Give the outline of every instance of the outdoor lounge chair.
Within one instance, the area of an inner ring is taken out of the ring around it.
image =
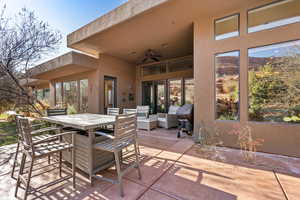
[[[63,178],[47,184],[43,186],[51,185],[67,180],[65,179],[73,178],[73,188],[75,188],[75,163],[74,132],[70,132],[62,133],[47,137],[43,137],[35,140],[32,136],[32,127],[28,119],[23,117],[17,117],[20,133],[20,144],[22,148],[22,156],[21,163],[17,180],[15,193],[15,197],[17,197],[18,190],[22,183],[25,187],[24,186],[25,191],[23,200],[26,200],[28,195],[29,194],[36,190],[31,188],[30,183],[32,177],[32,173],[35,161],[46,156],[52,155],[58,153],[59,157],[58,165],[60,178],[62,176],[62,151],[67,150],[72,150],[72,175]],[[63,135],[72,135],[72,144],[63,141],[62,138]],[[29,168],[24,173],[26,158],[29,158],[30,162]],[[51,165],[57,164],[56,162]]]
[[[169,109],[168,113],[158,113],[158,126],[161,127],[168,129],[170,128],[177,127],[178,125],[178,121],[176,113],[179,107],[177,106],[170,106]]]
[[[96,131],[95,134],[103,136],[109,139],[94,145],[94,148],[100,150],[104,151],[113,152],[114,154],[116,167],[118,176],[118,180],[111,180],[109,181],[119,185],[120,189],[120,194],[123,198],[124,194],[122,180],[124,175],[129,172],[129,169],[137,167],[139,177],[141,180],[141,174],[139,162],[138,149],[136,127],[136,114],[131,114],[127,115],[122,115],[116,116],[116,120],[114,132],[114,136],[103,132]],[[121,171],[121,162],[120,155],[121,151],[131,145],[134,145],[135,162],[134,162],[123,171]],[[107,178],[95,176],[97,178],[108,181]]]

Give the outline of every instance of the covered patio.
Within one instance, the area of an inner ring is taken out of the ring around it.
[[[300,194],[298,189],[300,186],[300,159],[262,153],[257,153],[255,163],[250,163],[243,160],[240,150],[219,147],[214,151],[204,150],[197,145],[188,137],[177,139],[175,130],[156,129],[150,132],[146,131],[138,131],[139,136],[143,177],[139,180],[134,169],[125,176],[124,183],[125,197],[121,198],[118,194],[118,186],[107,182],[96,180],[93,186],[91,187],[87,178],[83,173],[78,173],[77,184],[76,190],[72,190],[72,183],[68,181],[63,182],[60,184],[42,189],[35,193],[38,196],[30,195],[28,199],[70,199],[113,200],[117,199],[166,200],[204,199],[227,200],[235,200],[239,199],[246,200],[265,200],[269,199],[288,200],[298,199]],[[1,164],[0,187],[1,199],[14,199],[14,192],[16,181],[10,177],[11,164],[15,145],[2,147],[0,157]],[[47,168],[41,170],[44,172],[42,176],[33,177],[33,185],[44,183],[56,179],[58,175],[57,171],[52,171],[47,174]],[[114,177],[116,173],[114,168],[110,168],[100,173],[110,177]],[[126,161],[130,163],[130,158]],[[65,170],[64,173],[70,173]]]

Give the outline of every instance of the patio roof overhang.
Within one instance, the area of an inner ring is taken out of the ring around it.
[[[91,71],[97,69],[98,65],[98,60],[92,57],[72,51],[68,53],[41,64],[31,69],[30,70],[30,77],[33,79],[51,80],[67,76],[69,76],[84,72]]]
[[[36,79],[22,79],[20,82],[21,85],[26,86],[34,87],[39,86],[45,85],[49,84],[49,81],[48,80]]]
[[[146,50],[152,49],[160,53],[165,59],[189,55],[193,53],[193,24],[194,20],[202,16],[210,16],[215,15],[227,9],[238,8],[243,4],[248,3],[259,2],[259,0],[250,0],[246,2],[239,0],[224,1],[222,0],[188,0],[155,0],[151,1],[143,0],[131,0],[118,8],[101,17],[68,35],[68,47],[82,51],[97,56],[102,53],[108,54],[132,62],[139,62],[143,57]],[[264,1],[269,2],[269,0]]]

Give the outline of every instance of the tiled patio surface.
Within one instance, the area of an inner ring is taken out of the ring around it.
[[[125,178],[124,183],[125,197],[123,199],[133,200],[137,199],[144,200],[257,200],[300,200],[300,159],[286,157],[259,153],[257,155],[256,164],[250,164],[243,161],[240,151],[226,148],[218,148],[218,152],[217,156],[212,156],[212,152],[207,151],[203,151],[188,138],[177,139],[175,130],[168,131],[161,129],[149,132],[145,131],[139,131],[142,163],[142,180],[138,180],[136,170],[131,171]],[[28,199],[68,199],[77,200],[81,199],[88,200],[113,200],[122,199],[119,194],[117,185],[113,185],[109,183],[97,180],[92,188],[89,184],[85,176],[78,173],[77,184],[77,190],[73,190],[69,181],[65,183],[41,190],[37,193],[39,196],[30,195]],[[0,149],[0,174],[0,200],[14,199],[15,180],[5,173],[9,171],[9,165],[1,163],[11,155],[8,153],[14,151],[11,146]],[[38,185],[42,183],[56,178],[58,174],[56,170],[44,174],[33,179],[33,184]],[[111,168],[100,174],[111,177],[115,177],[115,169]],[[18,197],[22,197],[21,189]]]

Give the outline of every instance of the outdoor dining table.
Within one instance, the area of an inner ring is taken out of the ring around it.
[[[88,173],[90,182],[92,185],[92,179],[95,173],[111,166],[114,161],[114,157],[113,154],[102,151],[96,150],[92,147],[99,141],[99,138],[103,140],[103,137],[96,137],[95,130],[104,126],[109,125],[114,125],[116,120],[115,116],[85,113],[85,114],[62,115],[56,116],[42,117],[41,120],[62,126],[63,127],[69,127],[78,130],[78,134],[75,135],[75,153],[76,167],[87,173]],[[63,155],[64,159],[68,160],[68,155],[67,153]],[[81,132],[87,133],[85,135],[79,134]]]

